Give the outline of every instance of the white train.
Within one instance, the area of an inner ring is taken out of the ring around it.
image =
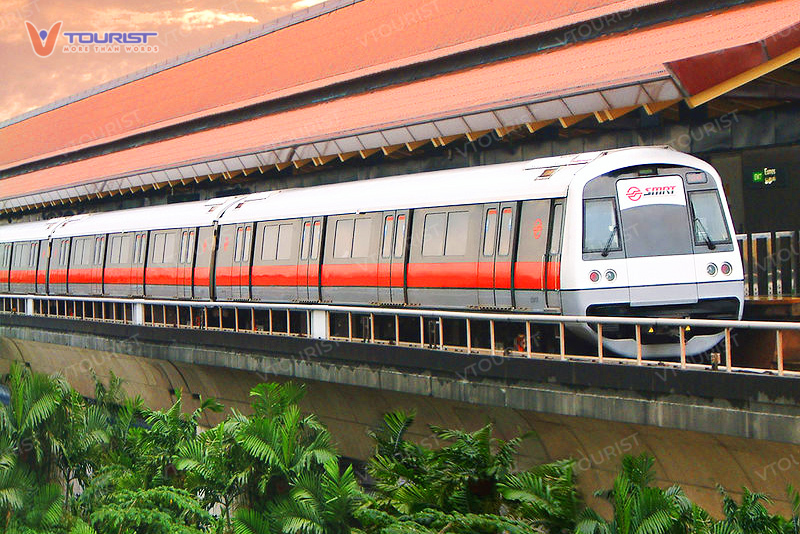
[[[483,309],[574,315],[739,319],[743,308],[743,269],[719,175],[710,165],[694,157],[665,148],[639,147],[540,159],[533,161],[426,173],[72,217],[0,227],[0,293],[298,302],[438,308]],[[676,354],[676,331],[645,331],[643,356],[652,358]],[[604,328],[605,348],[630,357],[636,354],[633,328]],[[697,330],[687,333],[687,353],[705,352],[721,340],[721,332]],[[596,334],[589,326],[573,327],[574,332],[589,339]]]

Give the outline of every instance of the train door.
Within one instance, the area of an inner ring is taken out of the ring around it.
[[[480,258],[478,264],[478,297],[480,306],[495,307],[510,307],[512,303],[512,260],[514,249],[514,242],[513,237],[516,233],[516,214],[517,208],[515,203],[494,203],[484,205],[482,225],[481,248]]]
[[[320,301],[320,267],[321,245],[323,226],[323,218],[317,217],[303,219],[297,277],[298,281],[298,301]]]
[[[132,266],[130,273],[130,285],[133,296],[144,296],[144,276],[145,260],[147,253],[147,232],[135,233]]]
[[[250,271],[253,231],[253,223],[236,225],[234,255],[234,260],[231,274],[232,278],[232,298],[238,300],[248,300],[250,297]]]
[[[191,228],[181,230],[179,257],[177,277],[177,296],[181,299],[191,299],[193,295],[192,286],[193,267],[195,254],[195,242],[196,230]]]
[[[105,253],[105,236],[97,236],[94,240],[94,253],[91,266],[90,287],[90,294],[95,295],[101,295],[103,292],[103,269]]]
[[[551,221],[545,260],[545,302],[547,310],[560,311],[561,307],[560,284],[562,235],[564,216],[564,200],[553,200],[550,221]]]
[[[408,210],[399,210],[383,212],[383,230],[379,258],[378,285],[378,302],[390,304],[405,304],[405,271],[406,267],[405,254],[407,243],[407,223],[409,214]]]
[[[39,247],[39,256],[37,268],[36,283],[36,293],[41,294],[46,294],[48,290],[47,284],[50,249],[50,242],[47,240],[40,240],[38,247]]]
[[[7,243],[5,244],[0,244],[0,292],[5,293],[9,291],[9,278],[11,254],[12,243]]]

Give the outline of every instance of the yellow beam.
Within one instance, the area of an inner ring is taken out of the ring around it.
[[[439,137],[432,140],[434,146],[441,147],[445,146],[450,143],[462,137],[464,134],[459,134],[455,135],[442,137]]]
[[[278,171],[282,171],[292,165],[291,161],[287,162],[276,163],[275,166]]]
[[[529,133],[534,133],[554,123],[556,120],[549,120],[545,121],[538,121],[525,124],[528,129]]]
[[[306,165],[312,161],[311,157],[306,159],[294,160],[293,162],[294,166],[298,169]]]
[[[405,144],[395,144],[397,145],[393,145],[381,147],[381,149],[384,155],[387,156],[404,148],[405,148]]]
[[[474,132],[469,132],[466,134],[467,138],[470,142],[474,142],[481,138],[492,131],[491,129],[487,130],[486,130]]]
[[[612,121],[617,119],[639,108],[638,104],[633,106],[630,106],[608,110],[598,111],[600,112],[595,112],[595,116],[600,123],[608,121]]]
[[[358,150],[353,152],[342,153],[338,155],[338,156],[341,162],[344,162],[359,154]]]
[[[558,119],[560,123],[563,128],[568,128],[572,126],[593,115],[591,112],[586,114],[576,115],[562,118]]]
[[[365,149],[363,150],[359,150],[359,153],[363,160],[364,159],[365,159],[376,153],[380,151],[380,149]]]
[[[670,100],[661,102],[649,103],[644,105],[643,107],[648,115],[654,115],[680,102],[679,98],[678,100]]]
[[[429,140],[424,140],[422,141],[417,141],[409,142],[405,143],[406,148],[411,152],[412,152],[418,148],[419,148],[430,142]]]
[[[789,64],[800,58],[800,46],[775,58],[761,65],[744,72],[726,81],[686,99],[687,103],[691,109],[708,102],[769,73]]]
[[[313,163],[314,161],[315,166],[322,166],[335,159],[338,157],[335,153],[334,155],[321,156],[319,157],[313,158]]]
[[[495,133],[501,138],[507,135],[524,127],[526,125],[516,125],[510,126],[495,129]]]

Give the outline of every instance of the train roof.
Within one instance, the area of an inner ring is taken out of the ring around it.
[[[188,227],[211,226],[227,206],[237,201],[240,197],[224,197],[201,201],[162,205],[91,214],[79,219],[70,218],[67,222],[55,229],[52,238],[110,233]]]
[[[249,195],[225,212],[220,220],[221,224],[263,220],[277,220],[316,215],[332,215],[346,213],[361,213],[420,207],[431,207],[536,198],[553,198],[565,196],[575,171],[586,162],[582,159],[574,161],[576,156],[563,156],[535,162],[522,162],[419,173],[410,175],[356,181],[297,189],[289,189]]]
[[[54,229],[69,219],[65,217],[61,217],[42,221],[36,221],[5,225],[0,226],[0,242],[10,242],[40,240],[48,239]]]

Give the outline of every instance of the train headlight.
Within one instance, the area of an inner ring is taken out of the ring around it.
[[[601,277],[601,273],[596,270],[594,270],[589,273],[589,277],[591,282],[595,283],[599,282],[599,281]]]
[[[721,269],[722,274],[727,276],[731,274],[732,272],[732,266],[730,263],[726,262],[722,264],[720,269]]]
[[[616,279],[617,275],[617,273],[612,269],[610,269],[605,272],[605,277],[608,282],[612,282]]]
[[[707,267],[707,271],[708,275],[713,276],[717,275],[718,270],[717,266],[713,263],[709,263]]]

